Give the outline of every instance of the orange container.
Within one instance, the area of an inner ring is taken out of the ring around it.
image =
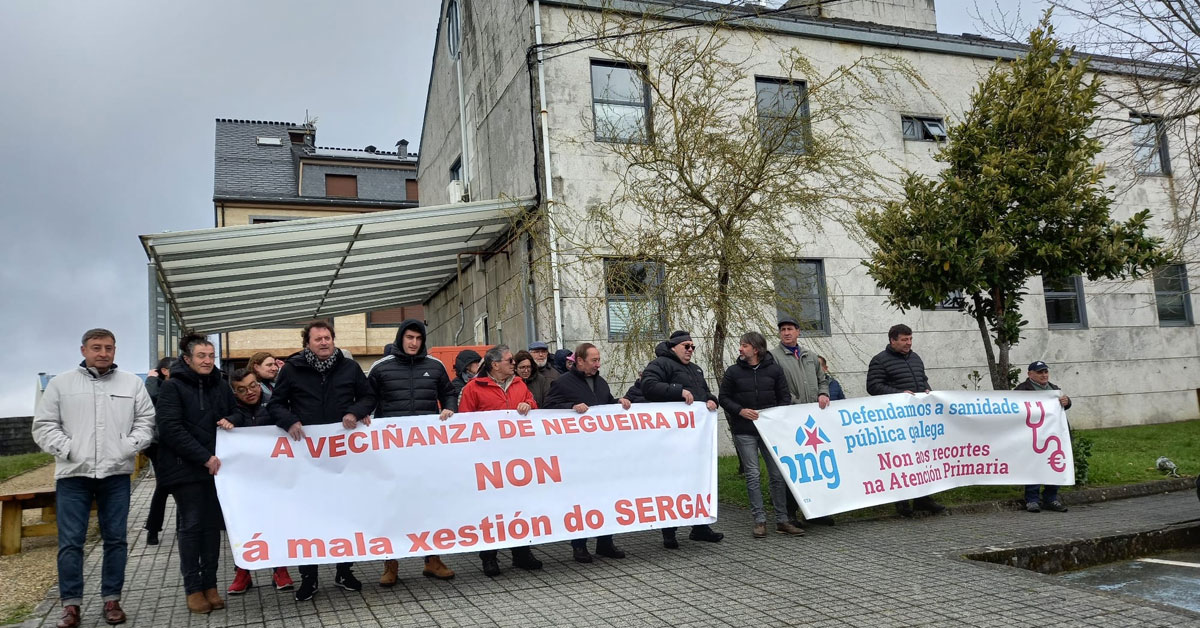
[[[451,379],[455,378],[458,374],[454,370],[455,359],[460,351],[467,349],[475,350],[481,357],[493,345],[469,345],[467,346],[449,346],[431,347],[427,348],[428,354],[442,362],[448,372]]]

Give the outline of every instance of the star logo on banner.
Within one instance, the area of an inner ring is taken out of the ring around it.
[[[815,454],[820,445],[830,442],[828,438],[817,425],[815,421],[810,414],[803,429],[806,438],[801,446],[812,446]]]

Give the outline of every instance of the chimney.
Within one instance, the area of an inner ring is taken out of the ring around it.
[[[405,139],[401,139],[396,143],[397,151],[398,158],[402,159],[406,159],[408,156],[408,146],[409,142]]]

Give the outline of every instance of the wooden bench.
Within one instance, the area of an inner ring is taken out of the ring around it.
[[[56,510],[56,491],[51,488],[44,490],[5,494],[0,494],[0,555],[10,555],[20,553],[23,538],[57,535]],[[23,511],[36,508],[42,508],[42,523],[23,525]],[[140,454],[136,458],[133,478],[137,476],[149,461]],[[93,501],[92,510],[96,511],[96,505]]]
[[[38,491],[7,494],[0,494],[0,555],[11,555],[21,552],[22,538],[56,535],[57,531],[55,503],[56,492],[52,489]],[[23,525],[23,511],[35,508],[42,508],[42,523]]]

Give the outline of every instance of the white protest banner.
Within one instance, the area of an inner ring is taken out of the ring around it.
[[[762,411],[756,425],[807,519],[928,495],[954,487],[970,485],[1074,484],[1073,457],[1066,418],[1055,391],[939,392],[889,395],[835,401],[822,410],[815,404],[789,405]]]
[[[512,410],[457,414],[444,422],[433,416],[374,419],[371,425],[346,431],[340,424],[305,426],[305,440],[294,441],[276,427],[252,427],[218,432],[216,454],[222,462],[216,484],[236,565],[245,568],[369,560],[496,549],[671,526],[710,523],[716,521],[716,415],[702,404],[646,403],[624,410],[618,405],[593,407],[581,415],[569,410],[536,410],[523,417]]]

